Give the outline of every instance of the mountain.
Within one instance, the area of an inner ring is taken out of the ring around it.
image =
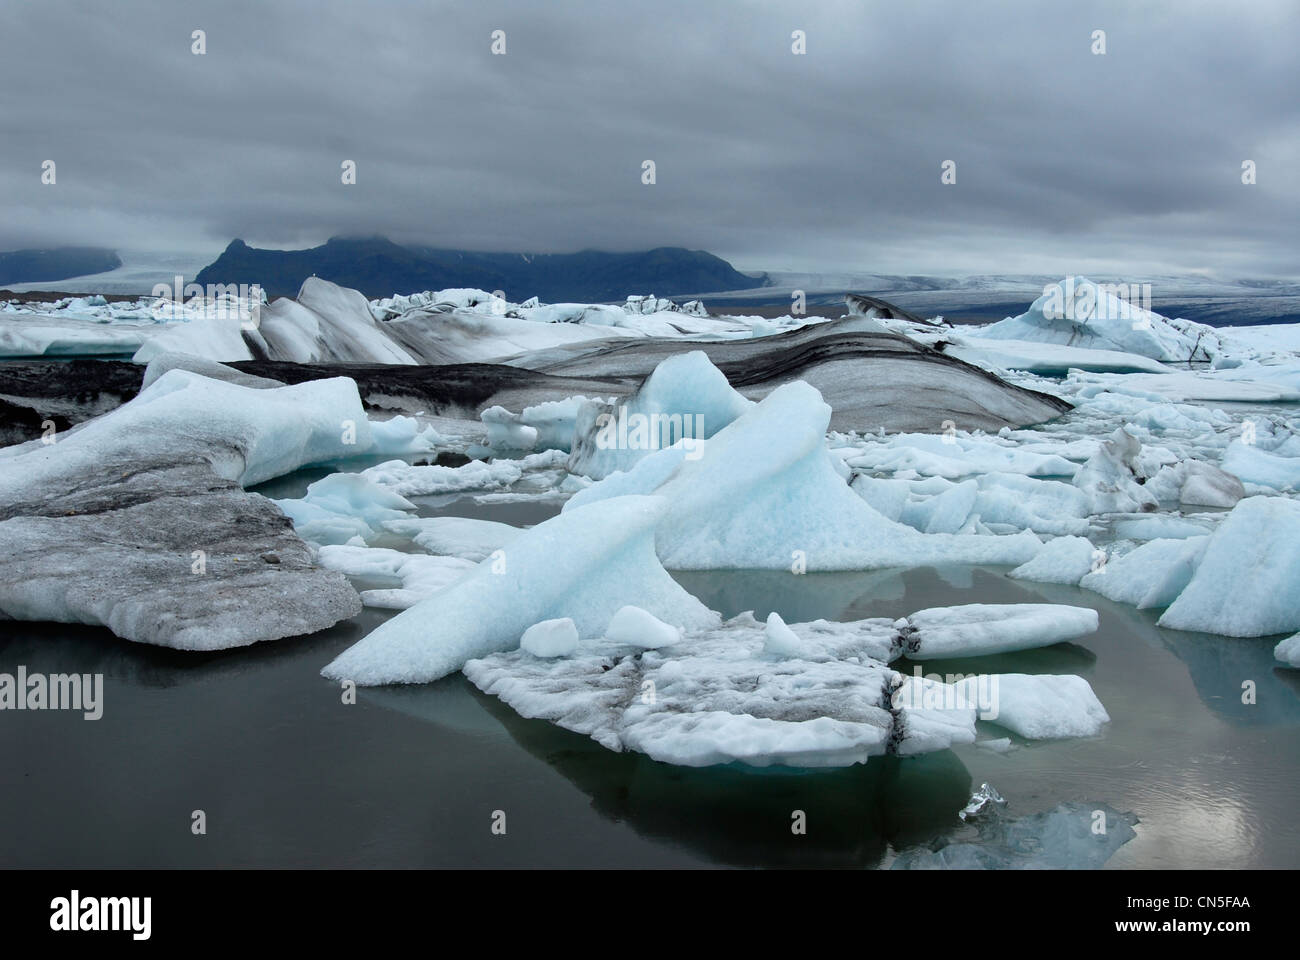
[[[25,249],[0,253],[0,285],[52,281],[111,271],[121,266],[121,260],[112,249],[89,247],[59,247],[47,249]]]
[[[259,283],[269,296],[296,296],[302,281],[313,275],[359,291],[371,298],[456,287],[504,291],[508,299],[519,302],[536,295],[544,302],[621,300],[630,293],[653,293],[664,297],[707,290],[739,290],[761,286],[766,280],[739,273],[726,261],[706,252],[668,246],[631,254],[588,251],[566,254],[486,253],[400,245],[382,237],[336,237],[316,248],[284,251],[252,248],[237,238],[195,278],[197,283]]]

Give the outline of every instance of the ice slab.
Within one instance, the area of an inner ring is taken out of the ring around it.
[[[360,599],[342,576],[314,567],[308,548],[270,501],[239,489],[317,461],[346,456],[368,440],[368,426],[352,381],[337,379],[259,390],[172,369],[123,406],[45,443],[36,441],[0,451],[0,537],[7,547],[0,557],[0,611],[13,618],[102,624],[126,639],[186,649],[219,649],[320,630],[360,611]]]
[[[1188,585],[1206,547],[1207,535],[1183,538],[1159,538],[1151,540],[1116,558],[1108,560],[1101,566],[1081,579],[1080,586],[1115,601],[1131,604],[1141,609],[1165,607],[1172,603]]]
[[[375,608],[405,610],[466,576],[476,565],[461,558],[408,553],[392,549],[344,543],[321,546],[316,557],[320,565],[351,577],[369,580],[389,580],[398,582],[401,586],[365,589],[360,594],[363,605]]]
[[[1110,718],[1085,679],[1072,675],[995,674],[967,677],[953,685],[972,703],[980,702],[981,690],[992,690],[993,707],[991,711],[981,711],[980,718],[990,720],[1027,739],[1056,739],[1097,735]]]
[[[1274,655],[1276,659],[1292,667],[1300,668],[1300,634],[1295,634],[1279,642],[1275,648]]]
[[[585,642],[567,659],[541,659],[521,649],[467,662],[464,673],[481,689],[499,697],[525,717],[542,718],[587,735],[612,750],[636,750],[664,762],[693,767],[735,762],[758,766],[780,765],[802,767],[846,766],[878,755],[940,749],[974,740],[974,709],[894,707],[893,694],[910,682],[871,655],[888,646],[889,621],[877,621],[871,629],[831,630],[819,642],[817,625],[795,625],[809,649],[822,648],[812,660],[777,657],[765,650],[765,627],[746,614],[713,630],[694,633],[681,643],[647,651],[602,639]]]
[[[1185,589],[1175,599],[1158,621],[1161,626],[1184,630],[1197,630],[1238,637],[1264,636],[1300,630],[1300,595],[1293,589],[1300,566],[1300,502],[1278,497],[1250,497],[1237,504],[1207,541],[1204,554]]]
[[[380,626],[329,664],[322,672],[332,679],[349,679],[363,685],[430,682],[461,668],[468,659],[517,648],[524,631],[538,621],[571,617],[583,635],[599,635],[619,608],[633,603],[674,626],[699,630],[716,624],[719,617],[686,592],[667,573],[654,555],[653,531],[665,504],[657,497],[615,498],[541,523],[509,543],[500,556],[485,560],[465,577]]]
[[[970,604],[957,606],[932,608],[916,612],[896,624],[905,642],[904,653],[909,659],[921,661],[962,656],[981,655],[1046,646],[1095,632],[1099,626],[1096,610],[1059,604]]]
[[[1009,577],[1051,583],[1078,584],[1083,577],[1092,571],[1096,562],[1097,550],[1088,539],[1080,537],[1060,537],[1048,542],[1033,559],[1010,572]]]
[[[453,556],[476,562],[484,560],[503,548],[523,532],[522,528],[499,522],[472,518],[452,517],[438,517],[424,518],[409,517],[386,520],[382,525],[384,529],[408,538],[431,554]]]

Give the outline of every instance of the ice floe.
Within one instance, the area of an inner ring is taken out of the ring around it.
[[[995,674],[967,677],[955,683],[960,696],[973,703],[982,698],[981,689],[993,690],[993,709],[982,713],[980,718],[990,720],[1027,739],[1055,739],[1094,736],[1111,719],[1085,679],[1072,675]]]
[[[335,379],[269,389],[250,388],[172,369],[118,409],[53,438],[3,449],[0,455],[0,534],[7,547],[0,557],[0,610],[12,618],[102,624],[123,638],[185,649],[219,649],[320,630],[360,611],[359,597],[340,575],[315,567],[309,550],[270,501],[239,489],[312,463],[347,456],[370,445],[369,426],[352,381]]]
[[[376,629],[329,664],[322,673],[333,679],[354,681],[362,685],[430,682],[461,668],[467,659],[516,648],[525,629],[542,620],[570,617],[587,636],[605,629],[613,615],[624,606],[635,605],[672,626],[696,629],[713,625],[719,618],[672,580],[654,555],[654,527],[665,505],[660,498],[632,497],[612,499],[541,523],[513,540],[499,556],[487,559],[462,578]]]
[[[593,738],[612,750],[637,750],[661,761],[690,766],[737,762],[753,765],[843,766],[884,754],[911,755],[974,741],[976,719],[1000,717],[997,684],[971,687],[889,669],[887,662],[902,654],[909,657],[977,655],[1054,643],[1096,629],[1094,611],[1050,605],[977,605],[920,611],[902,620],[875,619],[846,623],[817,622],[788,625],[774,611],[764,625],[747,613],[705,630],[676,631],[638,624],[632,629],[613,624],[602,633],[585,632],[574,650],[565,656],[538,655],[524,647],[468,661],[463,668],[470,680],[526,717],[544,719]],[[1040,687],[1014,679],[1010,682],[1012,721],[1032,734],[1064,736],[1068,727],[1095,733],[1097,710],[1067,678],[1053,676]],[[1044,714],[1050,692],[1056,696],[1056,719]]]
[[[1234,637],[1251,637],[1292,632],[1300,628],[1300,597],[1294,589],[1296,571],[1300,568],[1300,502],[1282,498],[1257,496],[1241,500],[1205,543],[1204,552],[1189,582],[1160,618],[1159,625],[1184,630],[1196,630]]]

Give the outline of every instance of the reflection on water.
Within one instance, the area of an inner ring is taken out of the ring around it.
[[[216,654],[187,654],[119,641],[98,627],[8,623],[0,643],[0,671],[104,673],[104,717],[33,711],[0,713],[0,864],[25,866],[196,865],[597,866],[782,865],[889,866],[901,850],[976,837],[956,816],[974,786],[988,780],[1009,800],[1008,816],[1023,817],[1069,802],[1095,802],[1138,815],[1137,837],[1114,854],[1107,867],[1300,866],[1300,832],[1293,814],[1300,773],[1294,735],[1300,723],[1300,676],[1272,662],[1272,641],[1236,640],[1161,630],[1152,612],[1137,611],[1075,588],[1010,580],[1002,569],[974,567],[825,575],[725,572],[676,574],[680,582],[722,613],[779,611],[789,620],[897,617],[928,606],[973,602],[1045,601],[1084,604],[1100,610],[1101,630],[1079,642],[1019,653],[924,663],[924,672],[1074,672],[1088,678],[1113,720],[1098,738],[1033,744],[1015,737],[1007,754],[969,746],[909,760],[886,758],[839,771],[799,772],[739,768],[681,769],[634,754],[612,754],[586,738],[516,714],[457,675],[428,686],[363,690],[353,706],[317,671],[388,616],[376,610],[317,635]],[[195,838],[188,827],[193,809],[207,812],[209,833]],[[508,814],[506,837],[489,831],[495,810]],[[790,832],[794,810],[806,812],[807,834]],[[1245,681],[1254,683],[1255,703],[1242,702]],[[980,737],[1009,735],[989,724]]]

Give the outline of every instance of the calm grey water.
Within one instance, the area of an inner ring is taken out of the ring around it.
[[[972,838],[956,815],[974,787],[989,780],[1009,801],[1008,815],[1032,814],[1067,800],[1102,802],[1140,817],[1136,835],[1107,867],[1300,867],[1300,829],[1294,816],[1300,789],[1300,674],[1274,664],[1270,640],[1230,640],[1158,629],[1154,617],[1074,588],[1012,581],[1000,569],[964,567],[831,575],[737,572],[678,574],[681,583],[723,614],[778,609],[787,620],[901,615],[929,606],[975,602],[1047,601],[1085,604],[1101,611],[1101,630],[1082,642],[997,657],[925,663],[924,672],[1075,672],[1088,678],[1113,720],[1095,739],[1022,745],[1003,755],[972,746],[907,760],[883,758],[845,770],[812,773],[738,768],[679,769],[632,754],[615,754],[543,721],[525,720],[457,675],[427,686],[362,690],[356,705],[343,704],[339,688],[317,675],[321,666],[384,619],[374,611],[318,635],[217,654],[186,654],[120,641],[100,627],[5,623],[0,641],[0,671],[104,673],[104,715],[98,722],[59,712],[0,712],[0,866],[449,866],[453,867],[888,866],[899,850],[945,837]],[[511,505],[507,513],[461,500],[420,509],[535,523],[556,511],[557,505]],[[807,811],[808,835],[791,835],[790,812]],[[190,833],[194,810],[207,814],[207,835]],[[498,809],[507,815],[504,837],[489,829]],[[1257,685],[1256,704],[1241,703],[1245,680]],[[1006,735],[991,724],[981,736]]]

